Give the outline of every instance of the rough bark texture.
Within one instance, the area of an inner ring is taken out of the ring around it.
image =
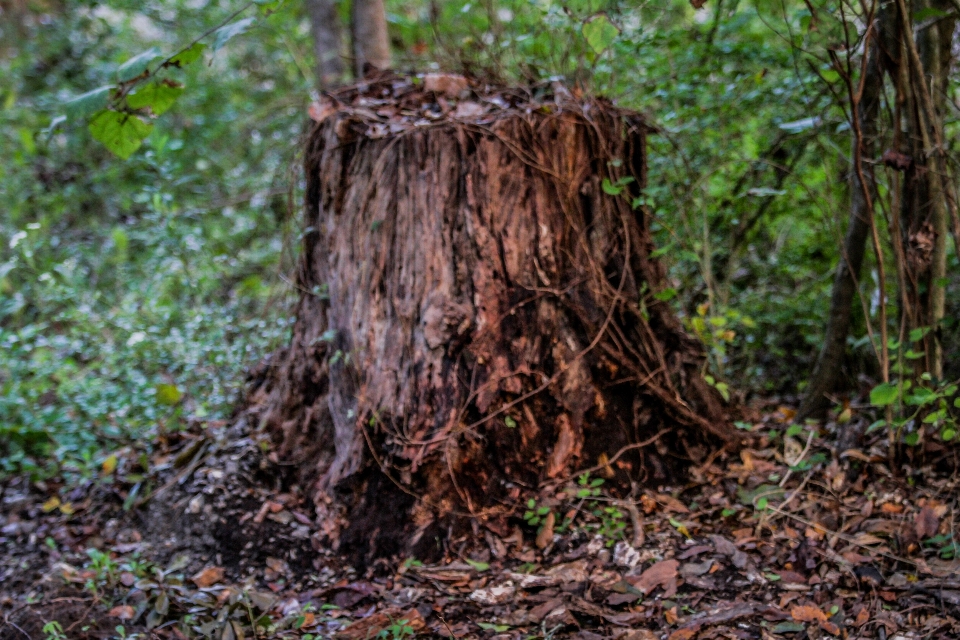
[[[655,260],[645,212],[630,205],[644,179],[645,124],[635,115],[594,100],[576,101],[561,87],[542,87],[535,95],[470,85],[457,76],[428,76],[422,86],[390,75],[356,89],[342,90],[314,111],[321,120],[312,131],[306,151],[306,228],[299,279],[302,296],[291,346],[279,355],[251,398],[265,428],[273,432],[281,460],[301,466],[304,484],[313,488],[320,528],[336,547],[361,561],[402,551],[424,557],[457,526],[473,520],[502,527],[526,492],[621,454],[609,471],[623,487],[631,481],[662,483],[691,461],[701,461],[711,448],[733,439],[717,394],[702,380],[702,348],[685,333],[668,305],[654,296],[665,286],[663,267]],[[622,449],[649,439],[649,446]]]
[[[338,14],[335,0],[307,0],[306,5],[314,45],[316,82],[318,90],[328,90],[342,84],[345,70],[341,53],[342,41],[340,19]]]

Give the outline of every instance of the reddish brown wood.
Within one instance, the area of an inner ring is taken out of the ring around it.
[[[538,98],[455,85],[456,97],[424,92],[395,78],[338,94],[338,101],[313,112],[324,119],[311,132],[306,152],[306,231],[298,282],[302,292],[293,339],[250,399],[264,427],[272,432],[280,459],[299,465],[316,501],[320,527],[332,543],[362,559],[436,546],[465,515],[491,523],[504,519],[522,491],[560,480],[662,430],[653,445],[624,452],[612,468],[619,482],[661,482],[733,437],[717,394],[702,380],[702,348],[686,334],[668,305],[653,296],[664,287],[664,268],[650,256],[653,247],[644,210],[630,206],[645,178],[644,150],[647,128],[640,117],[598,100],[575,100],[562,93]],[[603,183],[634,177],[618,196],[604,192]],[[423,119],[423,107],[449,112]]]

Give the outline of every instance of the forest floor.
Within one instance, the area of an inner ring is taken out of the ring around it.
[[[754,444],[735,457],[717,455],[693,470],[684,486],[647,488],[629,501],[611,498],[597,479],[587,477],[545,495],[521,497],[512,529],[496,530],[477,522],[471,535],[449,543],[443,561],[428,565],[413,558],[376,561],[361,572],[345,565],[315,541],[309,504],[245,423],[212,423],[160,438],[150,453],[128,450],[106,460],[101,475],[70,487],[11,478],[2,488],[0,515],[0,639],[125,638],[277,638],[404,639],[419,634],[463,638],[697,639],[730,638],[960,638],[960,565],[954,558],[956,478],[936,465],[887,468],[885,434],[871,434],[857,447],[837,447],[838,424],[791,428],[792,410],[774,405],[755,411],[754,420],[737,424],[755,435]]]

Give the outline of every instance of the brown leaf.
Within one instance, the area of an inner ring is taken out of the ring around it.
[[[664,616],[667,623],[672,626],[676,624],[678,620],[677,609],[676,607],[672,607],[672,608],[664,610]]]
[[[814,622],[821,623],[826,621],[827,617],[825,613],[817,607],[812,605],[799,605],[792,608],[790,612],[793,619],[799,622]]]
[[[363,640],[376,637],[380,631],[403,620],[416,632],[422,630],[425,626],[425,622],[422,616],[416,608],[412,608],[407,611],[402,612],[396,609],[383,611],[357,621],[335,634],[335,638],[346,640]]]
[[[707,0],[690,0],[690,4],[694,9],[698,9],[702,8],[705,4]],[[672,636],[670,640],[673,640]]]
[[[922,508],[917,514],[915,518],[915,530],[919,539],[925,539],[934,536],[939,528],[939,520],[934,509],[928,505]]]
[[[679,563],[676,559],[670,559],[655,563],[647,569],[637,579],[630,579],[631,584],[646,595],[648,595],[658,587],[663,587],[665,592],[664,596],[669,597],[675,593],[677,586],[676,582]]]
[[[133,607],[129,605],[120,605],[110,609],[107,615],[116,618],[123,620],[132,620],[135,614],[135,611]]]
[[[870,618],[870,614],[869,610],[865,607],[861,607],[860,611],[858,612],[855,620],[855,624],[857,627],[861,627],[868,622]]]
[[[554,512],[550,511],[545,517],[543,526],[538,534],[536,538],[536,544],[537,548],[542,549],[546,548],[553,540],[555,522],[556,518]]]
[[[828,633],[832,635],[839,635],[840,631],[839,627],[833,623],[828,621],[824,621],[819,623],[821,628]]]
[[[695,628],[681,628],[674,632],[669,636],[669,640],[691,640],[697,633],[699,629]]]
[[[657,494],[655,499],[664,506],[664,511],[668,512],[685,513],[690,513],[689,508],[677,499],[672,496],[665,494]]]
[[[203,588],[209,587],[223,580],[225,572],[223,567],[213,566],[208,566],[190,578],[198,587]]]
[[[429,73],[424,75],[423,82],[423,87],[425,91],[430,91],[443,94],[451,98],[456,98],[465,90],[469,88],[468,80],[463,76],[457,74],[439,73]]]

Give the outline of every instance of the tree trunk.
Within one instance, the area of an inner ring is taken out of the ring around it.
[[[664,268],[655,260],[645,211],[630,207],[645,178],[645,126],[640,117],[598,101],[574,102],[564,89],[534,100],[527,94],[469,87],[461,76],[431,77],[423,91],[404,78],[386,75],[336,94],[309,138],[306,154],[306,229],[298,284],[302,293],[291,346],[276,357],[269,376],[249,397],[262,425],[272,433],[280,460],[300,466],[302,486],[313,488],[319,528],[335,548],[360,563],[403,552],[426,558],[436,555],[438,544],[472,521],[500,528],[538,487],[561,484],[575,472],[601,464],[616,486],[674,481],[690,461],[702,461],[711,448],[735,439],[716,392],[702,380],[703,349],[685,333],[669,306],[653,296],[664,287]],[[467,89],[475,98],[451,105]]]
[[[370,67],[377,70],[385,70],[390,68],[391,64],[390,46],[387,27],[386,15],[383,0],[353,0],[352,7],[352,18],[351,22],[355,60],[355,70],[357,78],[363,78],[371,71]]]
[[[305,0],[314,44],[316,81],[318,90],[328,90],[342,83],[345,71],[341,51],[342,41],[340,20],[335,0]]]
[[[867,185],[862,184],[859,173],[855,169],[857,157],[875,158],[881,93],[883,89],[885,63],[889,60],[890,43],[896,43],[895,30],[896,10],[881,8],[877,20],[877,28],[870,39],[869,53],[856,112],[862,140],[853,139],[849,172],[850,215],[832,290],[829,314],[822,346],[797,417],[798,421],[809,417],[822,418],[831,405],[828,395],[836,389],[840,382],[863,259],[874,213],[872,205],[876,198],[876,187],[871,163],[864,163],[863,170]]]
[[[906,170],[902,184],[900,216],[901,240],[905,257],[906,289],[901,295],[901,301],[911,322],[909,328],[927,327],[933,330],[924,338],[926,357],[922,369],[940,379],[942,372],[942,355],[939,326],[945,311],[945,283],[949,218],[947,198],[948,177],[944,160],[943,121],[952,56],[951,48],[956,24],[952,2],[936,1],[932,2],[914,2],[912,7],[901,6],[913,13],[900,17],[906,27],[911,15],[924,8],[940,9],[946,17],[918,30],[915,41],[910,32],[905,37],[905,74],[907,81],[901,83],[906,108],[905,153],[913,160]]]

